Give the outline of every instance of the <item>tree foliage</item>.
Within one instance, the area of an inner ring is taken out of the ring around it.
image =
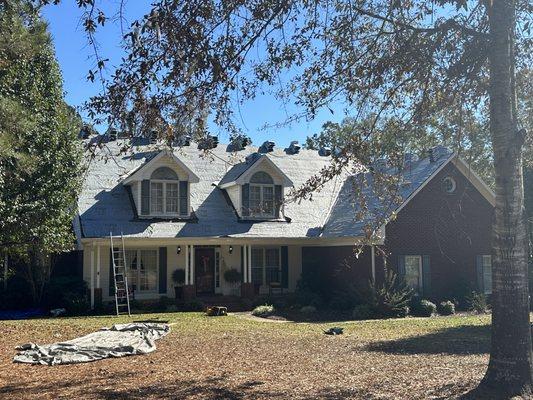
[[[41,286],[50,272],[41,268],[49,254],[72,249],[74,242],[72,223],[81,175],[81,149],[77,140],[80,123],[78,114],[64,102],[61,76],[46,25],[39,17],[31,3],[22,1],[10,1],[0,5],[0,251],[21,255],[34,270],[27,272],[35,278],[35,285]]]

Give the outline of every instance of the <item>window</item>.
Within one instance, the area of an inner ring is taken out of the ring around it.
[[[150,183],[150,213],[153,215],[165,215],[175,216],[179,214],[179,190],[178,177],[174,171],[166,167],[161,167],[154,171],[151,176]]]
[[[281,281],[280,249],[278,247],[270,248],[263,248],[253,247],[251,255],[252,260],[252,283],[259,285],[282,282]]]
[[[446,176],[442,181],[442,189],[445,193],[449,193],[450,194],[455,192],[456,188],[456,182],[454,178],[450,176]]]
[[[125,254],[126,258],[128,284],[136,292],[151,292],[157,290],[158,274],[158,254],[157,250],[126,250]]]
[[[422,289],[422,257],[418,255],[410,255],[405,257],[405,280],[408,286],[415,290],[416,292],[420,293]]]
[[[249,200],[250,214],[254,217],[272,217],[275,215],[274,200],[274,182],[271,176],[265,172],[260,171],[253,175],[250,180],[250,196]]]
[[[483,255],[482,257],[483,279],[483,283],[484,293],[487,294],[492,294],[492,262],[491,255]]]
[[[216,248],[215,251],[215,288],[219,288],[220,286],[220,248]]]

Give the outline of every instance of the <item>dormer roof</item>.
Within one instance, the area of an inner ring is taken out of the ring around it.
[[[149,159],[143,164],[132,172],[124,179],[123,184],[126,185],[136,181],[141,181],[145,179],[149,179],[154,169],[158,167],[163,158],[168,157],[170,161],[170,165],[166,165],[172,168],[172,164],[187,175],[188,181],[192,183],[198,183],[200,179],[192,170],[171,151],[167,150],[162,150],[153,157]]]
[[[252,153],[246,159],[246,160],[235,165],[225,174],[218,184],[218,185],[222,190],[231,186],[247,183],[250,178],[256,171],[260,171],[266,167],[270,170],[274,171],[281,180],[284,187],[290,187],[294,186],[293,182],[266,154]]]

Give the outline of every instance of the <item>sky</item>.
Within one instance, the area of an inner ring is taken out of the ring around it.
[[[93,83],[86,79],[88,71],[94,67],[94,61],[91,57],[93,50],[88,44],[83,27],[79,24],[82,13],[74,0],[63,0],[60,5],[47,5],[43,11],[43,17],[48,21],[50,30],[56,49],[56,55],[62,71],[67,102],[72,106],[81,107],[90,97],[99,93],[101,89],[101,83],[97,80]],[[328,110],[320,110],[314,120],[295,122],[287,126],[264,129],[264,125],[270,125],[284,121],[289,115],[298,111],[294,106],[282,104],[272,96],[263,95],[240,106],[240,126],[251,138],[255,145],[259,145],[266,140],[271,140],[284,147],[294,140],[304,143],[307,136],[320,132],[322,126],[327,120],[340,121],[343,117],[341,107],[331,107],[336,110],[334,115]],[[110,58],[107,74],[113,73],[113,66],[118,64],[123,53],[120,47],[122,36],[119,22],[110,22],[98,29],[97,38],[100,53],[104,58]],[[124,26],[128,27],[131,22],[147,13],[151,2],[146,0],[131,0],[127,2]],[[102,0],[99,4],[108,17],[114,15],[118,7],[118,0]],[[228,134],[212,124],[210,130],[219,136],[220,142],[229,142]],[[105,131],[106,126],[96,126],[100,132]],[[83,110],[79,110],[82,117],[87,115]]]

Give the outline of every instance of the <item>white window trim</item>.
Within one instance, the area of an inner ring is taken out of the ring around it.
[[[418,286],[420,293],[424,292],[423,291],[423,260],[422,255],[405,255],[404,258],[404,264],[405,262],[404,268],[406,268],[407,260],[408,257],[417,258],[419,267]],[[406,276],[407,275],[407,271],[405,271]]]
[[[266,250],[273,249],[277,250],[278,254],[278,265],[277,267],[280,279],[280,285],[281,283],[281,272],[282,268],[281,263],[281,246],[253,246],[250,250],[259,249],[262,251],[262,278],[261,287],[268,286],[266,276],[267,272],[267,268],[274,268],[277,266],[267,266],[266,261]],[[252,265],[251,268],[254,269],[258,269]]]
[[[274,218],[275,216],[276,199],[275,190],[275,184],[270,184],[250,183],[249,186],[250,187],[249,192],[249,200],[250,218]],[[272,188],[272,195],[273,193],[272,202],[272,213],[266,213],[262,211],[258,213],[254,211],[250,205],[251,199],[251,195],[252,187],[260,187],[260,202],[261,210],[265,209],[264,208],[264,187],[268,187]]]
[[[180,208],[180,189],[179,180],[168,180],[150,179],[150,216],[161,217],[178,217],[180,216],[179,212]],[[163,203],[163,212],[152,212],[152,183],[162,183],[163,185],[162,197]],[[167,184],[177,184],[177,208],[178,212],[175,213],[166,211],[167,193]]]
[[[150,248],[125,248],[126,254],[129,250],[131,252],[135,251],[137,260],[141,260],[141,251],[155,251],[156,255],[156,276],[157,274],[155,289],[151,290],[141,290],[139,281],[140,275],[140,269],[138,264],[137,266],[136,272],[137,276],[137,283],[138,287],[136,288],[134,294],[136,298],[138,294],[142,296],[155,294],[159,293],[159,253],[158,249]],[[127,274],[130,274],[130,260],[126,259]],[[129,281],[127,285],[132,285]]]

